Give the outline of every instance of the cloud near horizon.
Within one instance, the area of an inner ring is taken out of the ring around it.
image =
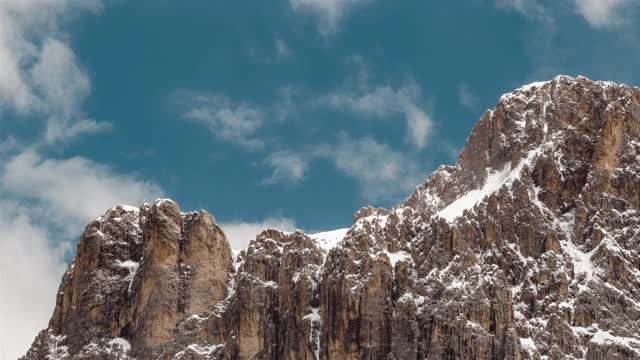
[[[64,246],[51,247],[52,241],[46,228],[36,224],[29,209],[14,201],[0,199],[0,252],[3,256],[0,260],[0,292],[3,296],[0,300],[0,340],[0,359],[15,359],[25,354],[38,332],[46,326],[54,308],[58,286],[66,266],[63,258]]]
[[[0,105],[3,115],[11,114],[19,121],[24,118],[37,124],[37,137],[29,142],[10,133],[0,140],[0,244],[0,291],[3,295],[0,301],[0,358],[15,358],[24,355],[38,331],[46,327],[56,299],[55,295],[65,266],[64,253],[69,250],[70,238],[79,234],[87,219],[113,198],[104,194],[113,194],[127,177],[116,175],[109,168],[79,157],[67,159],[49,159],[41,155],[41,151],[57,148],[80,136],[110,130],[111,124],[92,120],[83,113],[82,105],[91,91],[90,80],[78,61],[68,42],[65,26],[72,14],[99,13],[103,4],[101,0],[6,0],[0,2]],[[9,120],[11,116],[1,116],[0,127]],[[132,180],[124,186],[130,186],[136,181]],[[133,193],[125,193],[126,198]]]
[[[119,174],[106,166],[81,157],[58,159],[45,158],[31,148],[15,155],[4,158],[5,162],[0,169],[0,254],[0,291],[3,295],[0,301],[0,336],[3,344],[0,348],[0,358],[17,358],[25,353],[39,330],[45,328],[54,306],[56,298],[55,294],[65,268],[64,253],[70,249],[71,240],[78,236],[87,222],[117,204],[140,204],[162,195],[162,189],[156,184],[138,179],[132,176]]]

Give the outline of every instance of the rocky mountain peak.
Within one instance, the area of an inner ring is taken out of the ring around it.
[[[50,326],[39,334],[24,359],[34,360],[55,359],[452,359],[640,359],[640,90],[612,83],[560,76],[549,81],[527,85],[501,97],[495,109],[484,112],[455,165],[440,167],[402,203],[391,209],[367,207],[356,212],[352,228],[317,234],[265,230],[235,257],[223,232],[211,215],[205,212],[182,213],[175,201],[162,200],[136,208],[117,206],[89,224],[80,239],[76,257],[63,278]]]
[[[638,123],[632,120],[640,118],[640,89],[608,82],[592,81],[583,77],[558,76],[550,81],[529,84],[501,97],[495,109],[486,111],[468,138],[463,151],[455,166],[443,166],[433,173],[425,183],[418,188],[405,204],[422,210],[441,211],[463,195],[478,190],[466,199],[471,207],[488,193],[499,190],[502,185],[509,184],[521,176],[523,171],[541,171],[541,167],[555,166],[558,172],[585,170],[587,166],[613,173],[616,169],[634,165],[634,157],[624,158],[624,146],[633,148],[639,132]],[[443,213],[447,219],[458,213],[452,207]],[[579,174],[573,173],[566,177],[585,182]],[[459,211],[467,206],[459,202],[454,207]]]

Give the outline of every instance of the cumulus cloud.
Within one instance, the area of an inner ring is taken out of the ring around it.
[[[264,184],[289,183],[294,183],[298,182],[303,178],[309,167],[309,159],[305,156],[303,154],[285,150],[286,151],[279,151],[272,154],[264,161],[264,164],[272,170],[272,175],[263,181]]]
[[[14,197],[36,202],[38,208],[53,213],[55,219],[73,231],[78,231],[89,220],[117,204],[128,204],[137,205],[161,196],[163,192],[159,186],[151,182],[146,182],[131,176],[117,174],[109,167],[81,157],[75,157],[64,159],[45,159],[33,150],[27,150],[9,159],[3,167],[0,179],[0,186]]]
[[[289,4],[294,11],[311,15],[315,17],[318,21],[318,30],[322,35],[326,37],[334,35],[339,29],[339,23],[346,15],[356,7],[373,1],[374,0],[289,0]]]
[[[219,224],[225,233],[226,236],[229,241],[231,248],[238,250],[245,248],[251,240],[254,240],[259,233],[266,229],[275,229],[287,232],[292,232],[296,230],[296,225],[294,220],[287,218],[282,217],[278,218],[267,218],[262,221],[256,222],[233,221],[221,223]]]
[[[65,267],[62,254],[63,247],[51,248],[51,240],[46,229],[35,224],[30,212],[17,202],[0,199],[0,270],[0,324],[0,340],[0,359],[15,359],[25,354],[38,332],[46,326],[54,308],[58,286]]]
[[[80,110],[80,105],[89,93],[90,87],[88,78],[77,62],[73,52],[65,41],[60,19],[72,12],[99,10],[102,3],[98,0],[79,1],[75,0],[5,0],[0,3],[0,105],[19,114],[36,114],[47,120],[45,141],[51,143],[89,132],[104,130],[108,126],[99,124],[92,120],[87,120]]]
[[[426,146],[433,129],[433,121],[431,115],[421,104],[422,92],[419,86],[414,81],[397,88],[386,85],[373,87],[366,85],[353,89],[344,89],[335,91],[325,96],[321,102],[335,109],[357,113],[367,116],[379,118],[388,118],[396,114],[400,114],[404,116],[407,128],[407,140],[420,150]]]
[[[176,96],[176,101],[183,110],[182,116],[189,121],[205,125],[216,139],[238,145],[247,148],[260,148],[264,146],[264,141],[258,137],[258,130],[265,125],[265,115],[263,110],[244,102],[234,104],[228,97],[221,94],[206,94],[187,91],[181,91]]]
[[[335,144],[326,144],[318,146],[314,151],[314,157],[329,159],[335,165],[338,170],[347,176],[353,178],[360,186],[362,197],[368,200],[389,200],[401,195],[407,195],[418,184],[423,180],[422,169],[416,160],[411,156],[397,151],[387,145],[368,137],[364,137],[355,139],[343,133]]]
[[[131,176],[117,174],[110,168],[81,157],[62,159],[45,159],[34,150],[26,150],[15,155],[6,155],[1,159],[5,162],[0,169],[0,258],[0,323],[0,337],[3,341],[0,347],[0,358],[16,358],[24,354],[39,330],[45,328],[54,306],[55,296],[65,265],[63,259],[64,250],[69,250],[69,239],[78,235],[89,220],[101,214],[107,209],[119,203],[138,205],[161,195],[162,191],[157,185],[137,179]]]
[[[69,249],[69,239],[80,233],[87,220],[97,215],[116,202],[140,201],[143,196],[138,191],[147,194],[159,192],[159,188],[125,176],[117,175],[109,168],[79,157],[64,159],[45,159],[37,152],[84,134],[110,130],[110,124],[96,121],[87,117],[82,110],[82,104],[91,91],[90,81],[69,45],[64,29],[67,21],[77,13],[94,13],[100,10],[103,0],[2,0],[0,4],[0,110],[17,116],[42,120],[43,134],[36,137],[35,143],[26,144],[12,133],[0,140],[0,273],[0,339],[0,358],[17,358],[25,353],[38,331],[46,327],[54,305],[57,290],[64,268],[64,252]],[[2,121],[14,118],[5,116]]]

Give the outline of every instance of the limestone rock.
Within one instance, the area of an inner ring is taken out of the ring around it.
[[[51,324],[37,336],[25,359],[509,359],[640,359],[640,88],[561,76],[546,82],[530,84],[501,97],[495,109],[487,111],[477,123],[456,165],[440,167],[402,203],[391,209],[362,208],[355,214],[352,228],[324,234],[287,233],[266,229],[235,257],[221,229],[207,212],[181,213],[176,203],[165,199],[137,209],[119,206],[87,225],[78,245],[77,255],[63,278]]]

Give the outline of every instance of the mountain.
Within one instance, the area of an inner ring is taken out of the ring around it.
[[[402,203],[391,209],[366,207],[355,214],[352,228],[313,235],[266,230],[235,256],[214,217],[205,211],[184,213],[169,199],[135,208],[119,205],[88,224],[79,242],[77,254],[63,277],[50,325],[37,336],[25,359],[476,359],[640,359],[640,89],[623,85],[561,76],[549,81],[527,85],[501,97],[495,109],[485,112],[470,135],[456,166],[441,166]]]

